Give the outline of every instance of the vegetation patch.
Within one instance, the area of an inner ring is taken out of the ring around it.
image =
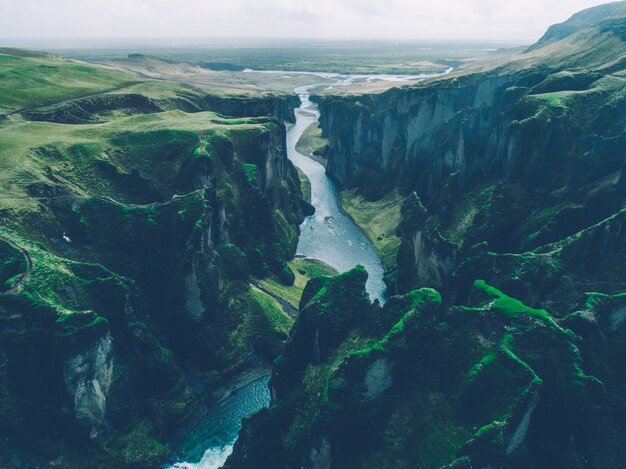
[[[383,264],[385,271],[393,270],[401,241],[395,232],[401,221],[401,209],[404,198],[395,190],[379,200],[373,202],[366,200],[355,188],[341,192],[341,198],[342,208],[365,233],[372,243]]]
[[[327,143],[327,139],[323,137],[321,129],[317,123],[311,123],[305,130],[296,144],[296,150],[300,153],[311,158],[313,158],[325,165],[327,160],[320,158],[320,152],[323,150]]]
[[[0,111],[5,113],[37,104],[46,103],[51,103],[57,100],[91,94],[126,85],[136,81],[133,76],[125,72],[97,67],[78,62],[58,59],[51,57],[27,57],[0,53]]]
[[[252,294],[255,299],[262,308],[268,318],[271,322],[275,330],[286,337],[289,333],[293,324],[294,320],[284,312],[278,301],[266,293],[255,287],[252,287]]]
[[[294,284],[290,286],[285,286],[275,279],[271,278],[260,280],[260,284],[268,291],[275,295],[284,299],[297,309],[303,292],[308,281],[313,278],[323,276],[333,276],[337,274],[336,270],[320,261],[312,259],[297,258],[289,262],[288,264],[295,276]]]

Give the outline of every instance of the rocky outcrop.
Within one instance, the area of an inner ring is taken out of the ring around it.
[[[142,95],[129,93],[130,94],[106,94],[73,100],[50,107],[25,111],[21,114],[29,120],[55,122],[69,124],[81,124],[94,123],[100,120],[99,116],[114,111],[126,110],[135,113],[149,114],[164,111],[154,101]]]
[[[366,97],[324,98],[320,100],[321,126],[330,144],[328,172],[344,185],[358,184],[359,177],[366,172],[378,172],[381,179],[390,179],[398,184],[415,190],[427,204],[451,175],[457,174],[458,189],[464,191],[480,181],[497,178],[504,180],[520,180],[528,189],[550,191],[574,177],[586,176],[578,183],[585,184],[591,176],[602,177],[620,169],[621,159],[612,149],[607,137],[623,134],[623,117],[605,125],[606,113],[617,116],[613,103],[597,113],[594,121],[586,123],[589,130],[583,132],[579,118],[563,109],[543,108],[534,87],[549,78],[549,73],[532,70],[512,71],[503,68],[492,71],[443,79],[416,87],[392,90],[386,93]],[[602,168],[582,156],[593,151],[604,155]],[[623,101],[617,105],[624,109]]]
[[[268,96],[257,98],[227,98],[214,95],[207,95],[203,100],[201,106],[203,110],[208,110],[231,116],[250,117],[267,115],[272,116],[281,121],[295,122],[294,109],[298,107],[300,103],[298,97],[294,95],[282,95]]]
[[[602,382],[588,373],[596,366],[579,347],[582,340],[556,323],[546,311],[531,308],[478,280],[472,287],[467,305],[445,308],[437,291],[423,289],[390,298],[382,309],[364,304],[352,294],[359,275],[358,270],[330,280],[310,282],[310,296],[271,378],[272,406],[246,421],[232,457],[228,460],[226,468],[246,467],[250,460],[266,468],[299,467],[369,467],[378,464],[384,467],[503,467],[539,467],[547,457],[556,466],[567,466],[588,456],[582,446],[572,447],[570,441],[588,438],[587,425],[603,422],[601,407],[611,405]],[[608,320],[617,308],[607,297],[594,300],[604,305]]]
[[[20,112],[27,120],[62,123],[67,124],[84,124],[104,122],[109,114],[115,111],[131,114],[149,114],[178,109],[188,112],[212,111],[226,116],[243,117],[250,117],[271,116],[281,121],[295,122],[295,116],[293,110],[300,105],[296,95],[274,95],[253,97],[241,96],[226,96],[205,93],[199,89],[186,90],[182,88],[174,93],[176,97],[165,99],[154,99],[135,93],[109,93],[82,98],[64,102],[52,106],[42,107]]]
[[[100,428],[104,422],[106,411],[106,401],[113,375],[113,347],[111,334],[107,333],[87,349],[66,359],[63,364],[63,372],[66,389],[68,394],[74,401],[74,413],[76,421],[79,425],[88,429],[90,438],[97,437]]]

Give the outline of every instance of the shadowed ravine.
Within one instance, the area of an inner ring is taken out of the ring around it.
[[[302,223],[297,255],[319,260],[343,273],[361,263],[369,273],[366,289],[371,299],[384,302],[386,286],[383,280],[384,272],[381,262],[370,241],[360,228],[341,210],[339,198],[339,190],[336,185],[326,174],[324,166],[296,151],[296,144],[308,126],[319,120],[319,112],[316,104],[310,100],[309,90],[319,87],[349,86],[355,79],[351,76],[331,75],[337,82],[331,85],[312,84],[296,88],[295,92],[300,96],[301,104],[295,111],[297,123],[287,132],[287,149],[289,158],[311,181],[311,202],[317,211]],[[176,447],[177,452],[188,462],[176,463],[173,468],[217,469],[221,467],[231,453],[241,427],[241,422],[243,418],[269,405],[270,395],[267,386],[269,376],[256,380],[240,388],[233,394],[208,411],[200,423],[188,429],[189,433]],[[370,80],[378,78],[388,81],[403,81],[426,77],[422,76],[404,77],[385,75],[358,78]]]

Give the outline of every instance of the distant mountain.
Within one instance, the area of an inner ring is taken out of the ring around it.
[[[535,49],[551,42],[558,41],[585,30],[595,28],[613,25],[621,25],[622,29],[626,26],[623,19],[626,18],[626,2],[620,1],[602,5],[584,10],[574,15],[565,22],[551,26],[540,40],[530,49]]]

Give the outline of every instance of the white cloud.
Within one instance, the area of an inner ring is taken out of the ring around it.
[[[12,39],[21,38],[122,38],[174,37],[187,38],[248,37],[372,38],[491,39],[523,41],[529,42],[538,38],[550,24],[563,21],[580,9],[606,2],[602,0],[323,0],[6,0],[0,0],[0,37]]]

